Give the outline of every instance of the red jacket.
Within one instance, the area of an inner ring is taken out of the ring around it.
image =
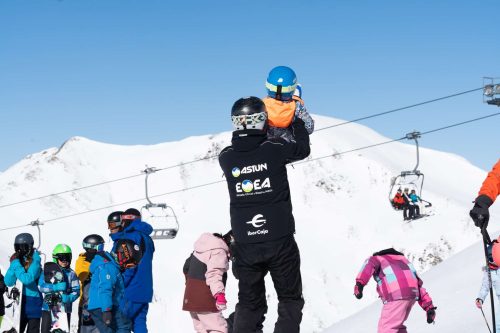
[[[395,198],[394,196],[393,202],[397,204],[404,204],[404,199],[402,195],[398,193],[396,193]]]
[[[485,195],[492,199],[493,203],[495,201],[498,195],[500,195],[500,159],[490,172],[484,182],[479,192],[479,195]]]

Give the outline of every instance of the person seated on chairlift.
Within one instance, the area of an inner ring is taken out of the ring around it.
[[[405,188],[402,197],[404,202],[403,207],[403,212],[404,220],[409,220],[413,218],[414,214],[414,208],[412,204],[408,188]]]
[[[420,216],[420,208],[419,203],[421,202],[421,198],[417,195],[415,190],[412,190],[410,194],[411,204],[413,205],[414,209],[414,217],[416,217]]]
[[[400,187],[392,201],[392,204],[394,208],[398,210],[402,210],[405,202],[402,195],[402,191]]]

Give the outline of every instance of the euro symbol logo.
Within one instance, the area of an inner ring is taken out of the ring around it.
[[[247,224],[251,224],[254,228],[259,228],[266,224],[266,220],[262,214],[257,214],[257,215],[253,217],[251,221],[246,222]]]

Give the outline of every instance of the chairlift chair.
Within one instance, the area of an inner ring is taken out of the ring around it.
[[[393,199],[398,189],[404,190],[407,187],[410,191],[414,190],[421,199],[422,197],[422,192],[425,178],[423,173],[418,170],[419,162],[419,145],[418,140],[421,136],[420,132],[415,131],[410,133],[406,134],[406,139],[410,140],[414,140],[416,145],[416,164],[413,170],[407,171],[401,171],[401,173],[391,179],[391,185],[389,193],[389,201],[393,209],[397,210],[393,204]],[[424,203],[426,208],[433,206],[432,203],[422,199],[420,200]]]
[[[169,239],[174,239],[178,233],[179,227],[179,223],[177,217],[173,208],[165,203],[153,203],[150,199],[148,191],[148,181],[149,175],[157,171],[156,168],[147,167],[143,172],[145,173],[145,196],[148,203],[141,208],[141,212],[142,218],[153,226],[153,232],[151,235],[152,239],[160,240]]]

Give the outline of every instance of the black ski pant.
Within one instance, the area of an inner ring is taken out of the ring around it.
[[[234,248],[234,264],[239,280],[239,290],[233,329],[235,333],[255,333],[262,332],[262,323],[267,310],[265,283],[264,279],[269,271],[278,297],[278,319],[275,325],[274,333],[299,333],[304,301],[302,295],[302,284],[300,270],[300,255],[298,247],[293,236],[288,236],[278,240],[255,244],[235,243]]]
[[[403,207],[403,212],[404,220],[406,220],[413,216],[412,212],[412,209],[410,205],[408,204],[404,204]]]
[[[52,328],[52,315],[50,311],[42,311],[41,329],[40,332],[43,333],[50,333],[50,332]],[[66,313],[67,323],[68,321],[68,327],[70,327],[71,315],[71,313]],[[62,313],[63,318],[64,317],[64,313]]]
[[[418,204],[416,204],[412,207],[414,207],[414,217],[418,217],[420,214],[420,208]]]
[[[91,317],[90,313],[79,306],[78,311],[78,316],[79,320],[78,325],[78,333],[85,332],[87,332],[98,331],[92,318]]]
[[[20,319],[20,333],[24,333],[26,329],[26,333],[40,333],[40,318],[24,318],[26,317]]]
[[[232,312],[226,320],[228,328],[228,332],[226,333],[236,333],[236,331],[234,329],[234,324],[235,312]],[[263,323],[265,320],[265,315],[263,314],[261,318],[261,319],[257,325],[257,330],[255,331],[259,333],[263,332]]]

